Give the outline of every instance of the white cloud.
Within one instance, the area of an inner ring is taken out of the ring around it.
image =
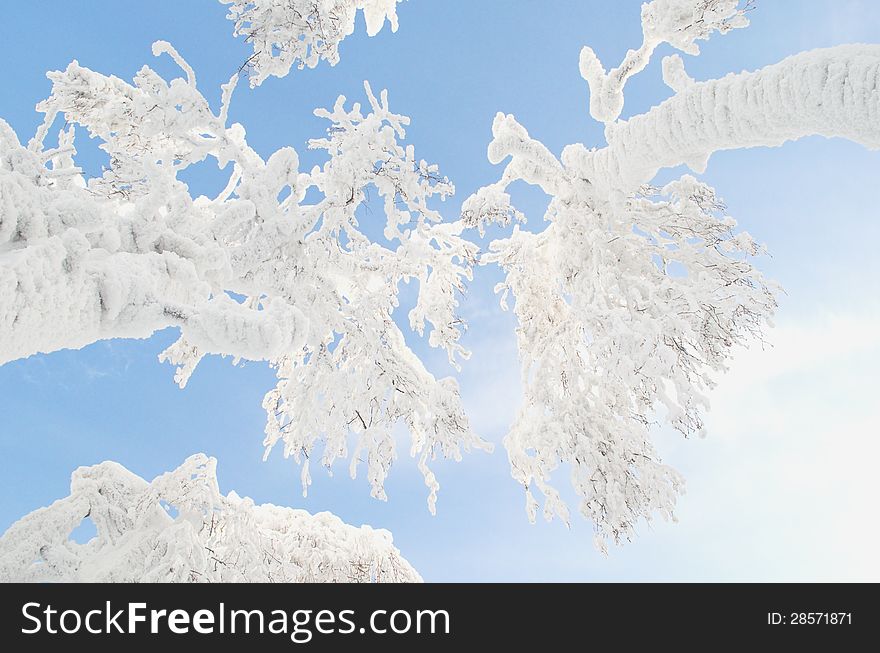
[[[770,334],[774,349],[741,352],[713,396],[713,409],[707,416],[709,438],[701,443],[685,442],[665,447],[667,459],[687,475],[689,495],[681,502],[679,533],[669,533],[678,543],[707,557],[704,572],[717,579],[880,580],[880,563],[876,554],[880,492],[876,483],[880,449],[880,404],[877,400],[875,376],[880,360],[880,321],[874,316],[825,317],[809,324],[783,325]]]

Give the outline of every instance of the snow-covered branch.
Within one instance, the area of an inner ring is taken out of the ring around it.
[[[358,9],[363,11],[368,35],[373,37],[380,32],[387,19],[393,32],[398,29],[397,4],[404,0],[219,0],[229,7],[228,18],[234,22],[234,36],[243,36],[253,46],[253,53],[243,67],[250,71],[250,84],[257,87],[270,76],[285,77],[293,66],[315,68],[322,59],[334,66],[339,60],[339,46],[342,40],[354,32]]]
[[[216,460],[200,454],[188,458],[180,467],[148,482],[113,461],[76,469],[71,478],[70,495],[33,512],[13,524],[0,539],[0,582],[421,582],[421,578],[394,547],[390,533],[365,526],[351,527],[329,513],[314,514],[269,504],[259,505],[232,492],[225,496],[220,493],[216,476]],[[70,535],[85,519],[91,520],[98,533],[86,543],[77,543]]]
[[[631,538],[637,521],[658,514],[670,518],[684,479],[660,461],[649,438],[658,407],[664,409],[667,422],[686,435],[702,432],[701,412],[708,407],[706,392],[725,368],[733,347],[759,337],[775,311],[775,287],[752,266],[751,258],[764,251],[747,233],[737,231],[713,189],[688,174],[660,189],[647,186],[661,168],[686,164],[701,173],[713,151],[779,144],[812,134],[847,138],[871,148],[880,148],[880,46],[843,46],[796,55],[761,70],[698,83],[688,77],[679,58],[664,62],[664,77],[676,95],[642,115],[605,125],[607,147],[591,150],[580,144],[567,145],[559,159],[510,115],[496,115],[488,155],[493,164],[508,160],[501,180],[465,201],[461,215],[469,224],[506,223],[516,214],[505,188],[517,179],[538,186],[551,197],[545,217],[550,225],[539,234],[514,229],[511,237],[493,242],[483,262],[500,264],[508,275],[496,290],[514,296],[525,401],[505,440],[514,478],[525,486],[528,515],[534,520],[538,508],[533,489],[545,496],[544,516],[569,519],[569,510],[550,478],[563,463],[581,500],[580,512],[595,523],[599,548]],[[698,3],[682,0],[675,7],[715,7],[714,18],[697,31],[646,28],[646,44],[656,43],[658,33],[684,51],[714,28],[738,26],[737,2]],[[610,78],[594,81],[609,93],[594,92],[601,120],[614,120],[619,112],[626,75],[613,72]],[[689,16],[670,11],[662,15],[672,28],[690,20]],[[643,17],[652,13],[667,5],[658,0],[644,6]]]
[[[103,338],[145,338],[161,328],[180,327],[181,339],[160,356],[178,367],[175,379],[183,387],[205,353],[271,362],[278,370],[278,387],[267,395],[266,453],[277,443],[303,463],[303,487],[308,487],[310,458],[328,467],[338,458],[347,458],[349,435],[354,435],[351,474],[365,460],[373,496],[384,497],[383,483],[395,455],[392,428],[401,419],[413,434],[410,449],[424,475],[433,511],[438,484],[428,465],[437,454],[459,459],[462,450],[489,447],[470,431],[454,378],[435,379],[412,352],[392,317],[401,282],[418,281],[418,300],[409,317],[413,329],[444,350],[454,367],[469,354],[458,342],[464,324],[457,316],[458,297],[477,257],[477,247],[461,237],[464,222],[445,223],[428,201],[449,196],[455,189],[436,167],[416,158],[412,145],[401,145],[409,119],[390,111],[386,91],[376,97],[366,84],[367,113],[341,96],[333,108],[315,112],[330,122],[326,138],[311,141],[309,147],[327,152],[326,164],[301,173],[296,151],[284,147],[264,160],[248,145],[242,125],[227,125],[226,116],[237,76],[224,86],[222,107],[215,113],[197,87],[195,73],[168,43],[158,42],[153,52],[173,56],[186,75],[168,83],[147,66],[138,72],[133,85],[71,63],[65,71],[52,73],[53,95],[38,106],[47,115],[43,126],[25,148],[6,124],[0,122],[0,319],[4,331],[0,363],[37,353],[82,346]],[[186,168],[211,158],[230,173],[226,189],[217,198],[193,197],[178,176]],[[101,177],[86,179],[76,166],[73,124],[100,140],[111,161]],[[386,246],[370,240],[359,228],[359,220],[379,217],[360,213],[371,192],[382,201]],[[45,137],[58,115],[72,127],[60,133],[58,148],[45,149]],[[303,201],[310,188],[319,199],[312,203]]]
[[[775,146],[810,135],[846,138],[872,149],[880,147],[880,45],[844,45],[801,53],[756,71],[729,75],[717,80],[687,84],[675,95],[646,113],[627,120],[606,125],[607,147],[590,152],[582,145],[571,145],[563,152],[562,161],[575,173],[606,189],[616,185],[631,190],[651,180],[659,169],[686,164],[699,173],[703,171],[711,154],[716,151],[761,146]]]
[[[588,83],[590,90],[590,112],[592,117],[600,122],[609,123],[615,121],[622,111],[624,103],[624,88],[629,78],[645,69],[655,49],[665,42],[686,53],[694,55],[699,54],[699,47],[696,41],[708,39],[714,31],[724,34],[732,29],[746,27],[749,23],[745,15],[752,5],[752,0],[652,0],[642,5],[641,12],[643,43],[637,50],[630,49],[619,66],[607,72],[592,49],[586,45],[581,51],[579,64],[581,75]]]

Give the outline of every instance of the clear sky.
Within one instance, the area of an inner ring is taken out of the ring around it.
[[[704,177],[726,201],[730,213],[773,253],[760,266],[786,288],[768,350],[742,351],[714,394],[707,439],[686,441],[661,429],[655,435],[665,459],[689,479],[676,524],[641,524],[637,540],[602,557],[592,546],[592,525],[583,521],[528,524],[521,489],[511,478],[501,441],[520,400],[512,315],[501,312],[491,291],[499,273],[480,269],[462,310],[471,327],[465,342],[475,353],[459,378],[473,425],[482,436],[499,444],[494,454],[472,453],[462,462],[436,465],[441,487],[437,517],[429,516],[424,483],[403,445],[387,486],[389,502],[372,500],[366,479],[350,480],[343,464],[332,478],[316,471],[308,499],[301,496],[298,468],[278,451],[262,463],[263,394],[274,385],[274,374],[263,364],[233,367],[229,359],[204,360],[184,391],[174,386],[172,369],[155,358],[177,335],[167,330],[146,341],[115,341],[15,362],[0,368],[0,531],[24,514],[67,494],[71,470],[112,458],[148,480],[200,450],[218,458],[221,488],[265,502],[334,512],[348,522],[390,529],[400,550],[428,580],[880,580],[877,467],[880,460],[880,406],[876,394],[880,346],[880,287],[877,274],[879,154],[847,142],[816,137],[783,146],[715,154]],[[608,67],[640,43],[639,0],[409,0],[400,7],[400,31],[367,38],[362,26],[341,44],[341,63],[270,80],[254,91],[240,84],[230,116],[246,126],[250,143],[264,156],[284,145],[295,146],[307,167],[315,160],[303,145],[326,127],[310,112],[342,95],[363,101],[362,80],[389,90],[392,109],[413,118],[407,141],[455,182],[458,193],[443,209],[451,219],[467,195],[501,174],[485,158],[494,113],[509,112],[557,154],[567,142],[602,146],[602,128],[587,115],[587,89],[578,72],[578,51],[589,43]],[[167,58],[154,60],[149,45],[156,39],[170,40],[194,67],[205,95],[217,101],[220,85],[249,56],[216,0],[70,1],[14,2],[5,7],[0,53],[4,74],[0,113],[26,141],[41,119],[33,106],[50,92],[45,71],[63,68],[75,57],[84,66],[129,80],[144,63],[177,77]],[[757,68],[802,50],[853,42],[880,43],[880,5],[872,0],[758,0],[751,27],[705,42],[700,58],[685,57],[687,69],[697,80]],[[672,51],[664,46],[647,70],[629,82],[624,116],[643,112],[669,95],[660,78],[659,59]],[[533,190],[517,187],[513,197],[530,218],[530,229],[542,228],[542,196]],[[217,191],[222,178],[207,168],[189,177],[195,194]],[[415,337],[408,339],[437,374],[451,374],[442,357]],[[102,163],[94,144],[80,133],[81,165],[93,172]]]

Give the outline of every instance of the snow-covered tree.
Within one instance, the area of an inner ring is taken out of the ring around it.
[[[705,392],[724,369],[734,346],[759,336],[775,309],[774,288],[750,262],[763,249],[729,217],[713,189],[688,174],[660,189],[648,186],[660,169],[685,164],[700,174],[715,150],[776,145],[811,134],[844,137],[875,149],[880,145],[880,46],[844,46],[800,54],[763,69],[699,83],[688,76],[678,55],[663,60],[664,78],[675,94],[644,114],[620,121],[625,80],[645,67],[655,47],[664,41],[689,54],[698,54],[696,40],[744,26],[750,4],[731,0],[653,0],[642,5],[643,45],[629,51],[620,67],[606,73],[591,49],[582,50],[581,73],[589,84],[591,116],[605,123],[607,146],[598,149],[572,143],[558,158],[510,115],[497,114],[488,153],[493,164],[509,159],[499,183],[483,188],[463,203],[462,220],[481,229],[491,222],[507,224],[524,218],[512,205],[506,188],[516,180],[538,186],[550,197],[544,230],[535,234],[515,226],[510,237],[493,242],[482,263],[498,263],[507,277],[495,290],[514,296],[525,401],[504,441],[515,479],[525,487],[528,516],[534,521],[539,507],[533,489],[545,496],[544,515],[569,521],[569,509],[550,479],[561,463],[567,469],[583,515],[595,523],[597,547],[631,538],[636,523],[657,513],[669,518],[684,482],[679,473],[661,462],[649,438],[658,406],[672,426],[686,435],[702,432],[701,411],[708,406]]]
[[[53,94],[38,106],[46,120],[25,147],[7,124],[0,119],[0,364],[36,353],[80,347],[105,338],[147,338],[160,328],[179,326],[182,338],[159,357],[177,366],[176,381],[183,387],[206,353],[269,362],[278,369],[279,385],[267,395],[266,454],[278,443],[303,463],[303,490],[309,485],[309,460],[315,454],[328,469],[336,458],[351,456],[351,475],[364,460],[374,496],[384,498],[383,483],[395,453],[391,428],[402,419],[412,433],[411,451],[425,477],[432,512],[439,486],[427,464],[438,455],[460,457],[460,448],[489,446],[470,432],[454,378],[435,379],[413,353],[392,318],[401,282],[419,281],[418,299],[410,317],[412,328],[446,351],[453,366],[468,354],[458,343],[462,323],[455,315],[457,298],[477,256],[477,247],[461,238],[462,223],[444,223],[428,201],[454,193],[453,184],[401,142],[409,119],[389,111],[386,91],[376,97],[366,83],[367,111],[341,97],[332,109],[315,111],[330,122],[325,138],[311,140],[308,147],[327,152],[326,164],[300,172],[296,150],[284,147],[264,161],[247,143],[243,126],[227,121],[238,72],[224,85],[220,109],[214,112],[198,88],[194,71],[168,42],[155,43],[154,55],[169,54],[185,74],[169,83],[145,66],[130,84],[71,63],[65,71],[50,73]],[[99,538],[81,549],[66,540],[73,524],[84,517],[80,478],[106,477],[102,483],[140,489],[144,482],[112,463],[75,474],[72,498],[26,517],[3,541],[4,577],[135,580],[418,580],[384,535],[345,527],[333,517],[252,504],[217,494],[212,462],[195,459],[173,474],[171,484],[186,481],[189,468],[208,469],[193,480],[204,500],[187,508],[187,520],[156,521],[155,510],[143,504],[90,506],[88,514],[130,512],[128,521],[99,529]],[[228,185],[216,198],[193,197],[179,173],[210,158],[229,173]],[[75,127],[100,140],[110,162],[100,177],[87,178],[76,164]],[[385,248],[360,232],[357,215],[371,193],[383,202]],[[345,10],[364,9],[372,32],[381,2],[336,3]],[[239,561],[204,553],[219,546],[230,553],[243,546],[250,556]],[[60,115],[65,123],[55,148],[45,146],[47,134]],[[110,553],[125,557],[115,566],[94,563]],[[250,543],[238,530],[259,525]],[[221,511],[228,526],[214,530]],[[211,520],[197,528],[195,514]],[[166,558],[163,547],[179,538]],[[392,5],[386,12],[396,26]]]
[[[660,188],[649,186],[660,169],[686,164],[699,175],[715,150],[776,145],[810,134],[842,137],[880,149],[880,46],[843,46],[796,55],[759,71],[703,82],[692,80],[678,54],[663,60],[663,74],[673,96],[642,115],[621,120],[624,86],[662,42],[696,55],[698,40],[744,26],[750,3],[734,0],[653,0],[642,7],[643,43],[608,73],[588,47],[581,54],[581,71],[590,87],[590,113],[605,125],[605,148],[571,144],[557,157],[509,115],[496,115],[488,158],[507,164],[500,180],[465,200],[458,221],[444,222],[433,201],[451,195],[453,185],[403,141],[408,119],[389,110],[387,94],[365,88],[367,103],[350,105],[344,97],[316,114],[330,122],[326,135],[308,145],[327,154],[324,164],[304,171],[294,148],[283,148],[264,159],[248,145],[244,128],[227,118],[238,72],[224,85],[220,107],[214,110],[198,88],[195,72],[168,42],[156,42],[153,53],[171,55],[185,75],[169,82],[145,66],[131,83],[72,64],[51,74],[52,95],[38,106],[46,120],[27,145],[0,119],[0,363],[111,338],[145,338],[162,328],[177,327],[182,337],[159,357],[177,367],[175,379],[183,387],[205,354],[270,362],[279,382],[266,396],[266,454],[277,444],[302,463],[302,488],[308,488],[311,461],[329,468],[337,459],[349,459],[352,475],[364,460],[373,496],[385,499],[384,482],[395,456],[393,429],[401,421],[410,432],[410,451],[423,474],[433,512],[439,485],[428,465],[437,455],[459,459],[462,450],[491,448],[470,430],[454,377],[436,379],[408,347],[393,317],[401,282],[418,281],[418,301],[409,315],[410,327],[446,352],[453,367],[464,358],[457,298],[476,263],[501,265],[507,275],[497,290],[514,297],[525,397],[505,443],[515,479],[525,487],[529,517],[537,516],[536,490],[545,498],[544,515],[570,517],[551,476],[565,465],[586,517],[596,523],[597,545],[627,540],[639,519],[671,514],[684,480],[659,460],[649,435],[658,407],[683,434],[701,433],[707,392],[726,365],[733,346],[759,336],[775,309],[774,288],[751,263],[763,249],[728,217],[714,190],[690,174]],[[340,41],[353,30],[355,13],[363,9],[371,35],[388,20],[395,29],[397,0],[221,0],[255,52],[247,63],[253,85],[300,67],[338,60]],[[123,528],[138,552],[180,531],[185,565],[203,574],[208,516],[231,513],[234,524],[261,522],[270,511],[220,496],[209,472],[198,483],[207,499],[177,507],[183,517],[153,524],[137,506]],[[67,508],[27,517],[4,542],[23,542],[13,576],[39,558],[61,574],[106,572],[91,563],[92,550],[115,545],[117,530],[104,528],[92,549],[75,549],[65,537],[86,506],[75,487]],[[524,221],[507,190],[516,180],[539,186],[550,198],[544,231],[532,234],[515,224],[509,237],[494,241],[482,256],[465,231]],[[228,184],[217,197],[193,197],[179,174],[209,159],[228,172]],[[75,128],[99,140],[110,161],[101,176],[88,178],[76,165]],[[384,244],[370,239],[358,221],[379,216],[359,211],[371,193],[381,201]],[[291,561],[242,573],[238,578],[298,578],[303,564],[292,552]],[[412,573],[402,562],[389,563],[388,542],[360,578]],[[146,487],[110,463],[93,473],[122,487]],[[283,538],[262,534],[255,541],[223,540],[253,552],[252,561]],[[56,554],[36,555],[31,544],[44,531]],[[153,578],[151,569],[129,565],[126,577]],[[62,116],[57,146],[47,146],[47,135]],[[303,516],[303,534],[319,528]],[[338,559],[359,559],[351,546]],[[201,458],[187,465],[212,467]]]
[[[233,492],[223,497],[216,480],[216,460],[200,454],[187,459],[180,467],[148,482],[112,461],[78,469],[72,474],[70,495],[32,513],[12,525],[0,540],[0,582],[418,582],[422,579],[393,546],[390,533],[365,526],[355,529],[328,513],[315,514],[269,504],[257,505]],[[89,541],[80,544],[69,536],[85,519],[91,520],[97,532]]]

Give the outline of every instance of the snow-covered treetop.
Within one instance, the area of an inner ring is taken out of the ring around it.
[[[387,531],[346,525],[328,512],[318,514],[266,504],[260,505],[231,491],[226,497],[220,493],[216,476],[216,460],[201,454],[188,458],[181,466],[148,482],[113,461],[76,469],[71,478],[70,495],[17,521],[0,539],[0,582],[421,582],[418,573],[402,558]],[[96,536],[82,544],[69,537],[85,518],[96,526]]]
[[[392,31],[396,32],[398,27],[397,4],[404,0],[219,0],[229,7],[228,18],[235,23],[234,36],[242,36],[253,45],[253,53],[244,66],[250,70],[250,86],[258,86],[270,76],[285,77],[293,66],[314,68],[323,59],[334,65],[339,62],[339,45],[344,38],[354,32],[357,12],[363,10],[368,36],[375,36],[388,20]]]

